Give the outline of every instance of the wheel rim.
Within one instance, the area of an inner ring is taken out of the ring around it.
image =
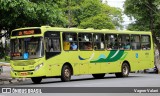
[[[70,78],[70,70],[69,69],[65,69],[64,74],[66,78]]]
[[[123,66],[123,74],[126,75],[128,74],[128,70],[129,71],[127,66]]]

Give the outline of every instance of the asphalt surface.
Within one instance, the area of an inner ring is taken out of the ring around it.
[[[160,74],[156,74],[138,73],[130,73],[130,76],[126,78],[116,78],[114,74],[106,74],[104,79],[95,79],[90,75],[72,76],[72,80],[69,82],[60,82],[62,81],[58,78],[55,78],[43,79],[41,84],[33,84],[31,80],[27,80],[23,82],[18,82],[11,84],[1,85],[0,87],[5,87],[3,88],[10,87],[32,87],[32,88],[36,87],[40,88],[51,87],[57,87],[66,88],[67,90],[68,86],[70,88],[74,87],[72,88],[83,87],[81,88],[88,87],[105,87],[113,87],[117,88],[131,87],[160,87]],[[158,89],[159,93],[121,93],[53,93],[31,94],[24,94],[22,95],[25,96],[83,96],[81,95],[86,96],[160,96],[160,89],[159,91]],[[22,94],[0,94],[0,96],[21,96]]]
[[[129,77],[123,78],[116,78],[114,74],[106,74],[104,78],[102,79],[95,79],[91,76],[93,75],[88,75],[72,76],[72,78],[70,82],[60,82],[62,81],[58,78],[51,78],[43,79],[41,83],[42,84],[33,84],[31,80],[30,79],[23,82],[19,82],[11,84],[4,85],[2,86],[7,86],[24,87],[160,87],[160,74],[155,74],[137,73],[130,73]]]

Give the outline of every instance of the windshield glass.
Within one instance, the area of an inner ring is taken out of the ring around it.
[[[42,40],[44,38],[40,37],[31,37],[27,38],[21,38],[11,39],[11,59],[20,59],[24,60],[29,59],[33,59],[42,57],[44,54],[44,48]]]

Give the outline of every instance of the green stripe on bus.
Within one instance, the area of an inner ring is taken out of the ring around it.
[[[109,62],[113,62],[119,60],[121,58],[122,59],[123,59],[127,56],[125,56],[122,58],[121,57],[123,56],[124,52],[124,50],[111,50],[107,58],[100,58],[100,56],[97,60],[89,61],[92,63],[96,63]]]

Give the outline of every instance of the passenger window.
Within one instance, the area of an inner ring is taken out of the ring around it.
[[[63,33],[63,49],[66,50],[77,50],[78,48],[77,35],[77,33]]]
[[[131,38],[131,45],[133,50],[140,50],[141,49],[140,40],[140,36],[138,35],[132,35]]]
[[[150,50],[151,46],[150,41],[150,36],[144,35],[142,35],[141,38],[141,42],[142,50]]]
[[[78,34],[79,42],[79,49],[82,50],[93,50],[92,45],[93,45],[92,40],[92,34],[90,33],[80,33]]]
[[[130,36],[129,35],[121,34],[119,36],[118,34],[119,47],[119,49],[124,50],[129,50],[130,48]]]
[[[106,37],[106,41],[107,45],[106,43],[107,46],[106,46],[108,50],[118,49],[119,44],[117,40],[117,34],[106,34],[105,39]]]
[[[95,50],[103,50],[104,48],[104,34],[97,34],[99,33],[93,35],[94,47]]]

